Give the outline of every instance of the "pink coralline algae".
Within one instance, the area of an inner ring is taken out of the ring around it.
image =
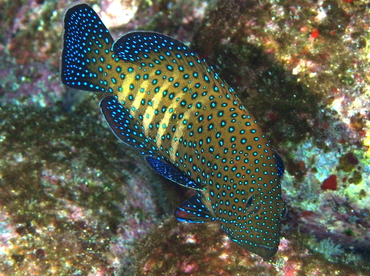
[[[247,275],[321,275],[366,275],[366,270],[357,268],[355,273],[351,265],[346,265],[342,262],[337,263],[329,261],[322,254],[327,254],[333,258],[337,252],[342,253],[338,245],[331,242],[325,243],[317,243],[316,249],[307,249],[301,242],[305,237],[299,237],[299,232],[289,230],[285,233],[288,238],[282,238],[278,253],[270,260],[264,260],[257,255],[244,250],[229,240],[218,228],[217,223],[200,225],[182,224],[171,218],[147,236],[144,247],[139,255],[139,267],[135,275],[145,275],[149,276],[160,275]],[[294,226],[289,223],[289,227]]]
[[[324,180],[321,186],[322,189],[325,190],[336,190],[337,188],[338,183],[337,182],[337,176],[335,175],[331,175],[326,179]]]

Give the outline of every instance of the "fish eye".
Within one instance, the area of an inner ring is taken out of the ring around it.
[[[252,204],[254,195],[250,195],[252,196],[249,196],[246,202],[246,208],[249,208]]]

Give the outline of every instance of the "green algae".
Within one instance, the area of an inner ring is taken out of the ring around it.
[[[121,216],[121,212],[117,206],[112,206],[111,202],[118,202],[124,200],[125,195],[121,192],[117,192],[117,186],[125,181],[125,174],[120,167],[121,161],[125,156],[125,152],[120,150],[116,138],[112,136],[109,129],[104,125],[100,114],[83,114],[91,106],[88,100],[88,104],[84,103],[79,106],[71,113],[57,114],[50,108],[6,106],[1,108],[2,116],[7,119],[1,122],[1,134],[2,138],[0,153],[4,156],[9,156],[1,161],[2,180],[5,185],[10,185],[17,196],[17,200],[26,201],[31,200],[30,195],[38,197],[39,202],[45,200],[49,196],[43,191],[50,187],[44,187],[45,182],[42,178],[43,171],[47,168],[53,170],[56,175],[72,175],[71,179],[64,179],[65,183],[59,183],[58,195],[72,200],[79,199],[79,203],[85,207],[96,211],[103,205],[107,206],[111,217],[116,218]],[[15,210],[11,209],[13,199],[8,199],[8,209],[16,214],[16,207],[22,204],[14,202]],[[83,184],[89,192],[85,193],[77,186]],[[108,218],[105,213],[100,219]],[[124,170],[131,169],[126,165]],[[131,174],[128,170],[126,177]]]
[[[289,226],[283,232],[283,236],[287,237],[289,241],[283,239],[281,248],[271,260],[264,260],[252,253],[246,251],[226,238],[220,229],[217,223],[197,224],[186,224],[177,222],[173,219],[167,219],[160,227],[156,228],[147,236],[138,256],[140,261],[135,275],[237,275],[280,275],[294,273],[294,275],[313,275],[319,270],[321,275],[346,275],[354,272],[358,275],[367,275],[368,272],[360,255],[350,251],[346,251],[337,244],[329,239],[324,239],[317,242],[312,235],[302,236],[297,228]],[[302,243],[309,243],[312,247],[312,252],[308,252]]]
[[[194,25],[199,19],[193,16],[197,9],[201,9],[203,4],[206,2],[213,2],[213,0],[209,1],[196,0],[192,1],[182,0],[177,0],[173,1],[167,0],[141,0],[137,2],[138,7],[138,11],[135,16],[136,20],[140,20],[145,19],[146,21],[141,28],[141,30],[154,31],[166,34],[174,34],[180,29],[184,29],[188,32],[193,32],[194,28]]]
[[[359,162],[357,158],[352,152],[348,152],[340,157],[339,160],[339,164],[337,167],[338,170],[341,170],[345,172],[350,172],[355,169]]]
[[[26,262],[31,262],[40,269],[50,270],[49,262],[58,265],[62,259],[75,263],[75,267],[60,266],[57,272],[71,274],[83,267],[89,266],[94,263],[107,265],[107,260],[98,256],[99,252],[107,252],[112,234],[106,225],[111,225],[114,220],[116,225],[121,214],[118,207],[108,203],[124,199],[124,195],[115,191],[111,193],[107,193],[104,185],[92,185],[87,193],[77,187],[84,181],[94,182],[94,174],[90,175],[86,174],[90,179],[69,178],[71,170],[79,168],[87,168],[92,165],[99,168],[106,177],[103,181],[112,182],[118,182],[117,178],[105,162],[108,158],[108,154],[104,155],[104,150],[110,150],[117,147],[113,141],[107,141],[104,146],[97,148],[94,138],[107,132],[107,129],[93,121],[93,117],[79,116],[74,116],[70,114],[57,114],[53,110],[45,108],[10,106],[1,106],[1,113],[3,117],[0,127],[0,132],[2,137],[0,152],[4,158],[0,163],[1,188],[0,199],[6,211],[11,215],[12,223],[17,226],[17,231],[20,236],[27,237],[27,242],[23,243],[14,240],[14,251],[12,256],[24,256],[16,258],[18,265],[17,269],[21,274]],[[90,223],[92,218],[81,217],[71,220],[73,212],[65,207],[70,204],[83,209],[91,209],[99,224]],[[46,252],[47,259],[38,260],[32,253],[33,248],[39,248]],[[71,259],[65,250],[81,250],[86,252],[85,259],[79,252]],[[52,236],[47,239],[42,233],[49,232]],[[55,244],[59,244],[64,250],[56,250]],[[65,234],[70,238],[69,243],[64,240]],[[85,245],[81,244],[78,240],[86,240]],[[53,171],[53,175],[47,175],[47,171]],[[97,200],[96,195],[105,194]],[[2,267],[6,270],[12,271],[10,267]],[[105,208],[105,212],[99,212],[100,208]],[[78,246],[71,246],[74,242]],[[73,151],[74,147],[79,150]]]
[[[123,235],[128,235],[122,230],[122,226],[133,228],[129,235],[135,235],[120,245],[124,247],[126,243],[132,246],[140,235],[139,228],[151,226],[164,215],[170,215],[178,204],[171,200],[176,198],[177,192],[173,186],[150,170],[136,150],[123,145],[110,131],[98,110],[96,96],[86,99],[82,96],[64,98],[52,108],[36,106],[13,105],[7,104],[0,107],[3,120],[0,121],[0,154],[4,157],[0,162],[0,198],[2,210],[10,214],[11,222],[21,239],[14,238],[11,255],[18,256],[13,263],[5,262],[1,269],[12,275],[23,275],[22,268],[32,267],[46,271],[54,271],[59,275],[71,275],[79,271],[91,271],[92,267],[110,267],[111,259],[110,247]],[[44,253],[46,257],[38,260],[32,252],[37,249]],[[46,264],[54,263],[57,267],[53,270]],[[26,244],[21,242],[23,236],[28,236]],[[56,246],[64,249],[56,252]],[[145,207],[151,202],[150,209]],[[14,273],[15,268],[20,274]],[[86,259],[81,259],[84,254]]]
[[[328,125],[338,124],[336,116],[330,111],[327,100],[335,95],[333,91],[340,89],[354,90],[355,76],[352,62],[358,58],[356,52],[352,50],[354,44],[363,44],[365,42],[341,40],[348,27],[350,16],[347,10],[358,11],[361,15],[367,8],[362,2],[350,7],[346,2],[324,1],[322,10],[326,12],[322,21],[315,18],[319,15],[307,1],[271,1],[267,2],[255,1],[218,1],[216,7],[208,12],[206,17],[195,33],[192,48],[208,59],[209,63],[215,65],[216,70],[235,90],[246,106],[257,119],[275,145],[281,141],[296,144],[303,141],[307,136],[313,136],[317,147],[326,148],[327,141],[341,135],[341,129],[327,129]],[[310,36],[310,31],[319,29],[319,36],[316,40]],[[356,31],[355,38],[365,38],[366,31]],[[307,62],[308,66],[293,74],[294,70]],[[357,71],[364,78],[366,69]],[[360,66],[365,66],[366,62],[359,62]]]
[[[254,272],[256,276],[267,272],[271,275],[278,275],[275,271],[271,271],[271,265],[258,265],[254,266],[251,264],[261,257],[247,255],[239,245],[229,243],[232,241],[225,241],[225,238],[217,223],[197,224],[187,224],[178,222],[172,218],[165,221],[160,227],[156,228],[147,236],[138,256],[139,264],[135,275],[216,275],[247,275]]]
[[[19,64],[27,64],[41,59],[51,63],[59,57],[59,49],[61,48],[62,26],[60,22],[63,14],[58,12],[58,2],[48,1],[41,5],[28,6],[26,2],[17,0],[19,1],[7,1],[2,11],[2,15],[4,20],[4,25],[9,29],[13,29],[15,30],[10,41],[9,40],[4,43],[12,56],[16,58]],[[17,22],[14,17],[21,14],[23,16],[22,20]],[[3,39],[7,41],[8,37]]]
[[[344,230],[343,233],[348,236],[352,236],[356,233],[352,230],[354,229],[348,228]]]
[[[357,185],[355,184],[357,184],[361,183],[363,179],[362,176],[361,172],[360,172],[357,170],[355,170],[352,175],[348,180],[349,183]]]
[[[210,12],[206,20],[199,28],[194,37],[193,47],[202,55],[206,55],[210,63],[215,65],[216,69],[226,81],[236,90],[238,95],[243,101],[245,105],[258,120],[266,131],[273,134],[270,138],[274,141],[293,141],[297,143],[305,138],[307,133],[315,132],[313,126],[308,123],[307,117],[317,121],[322,101],[322,94],[315,92],[303,83],[298,77],[288,73],[285,67],[270,54],[266,53],[266,49],[259,43],[250,43],[249,33],[253,32],[265,37],[268,30],[265,19],[271,15],[266,12],[271,8],[267,6],[262,9],[258,9],[259,14],[254,14],[255,9],[251,8],[257,3],[240,3],[236,1],[226,2],[219,1],[217,9]],[[262,20],[258,24],[258,29],[248,30],[244,23],[240,23],[240,18],[250,18]],[[274,119],[269,119],[267,115],[268,111],[273,114]],[[226,28],[223,26],[239,26],[232,28]],[[225,15],[220,19],[220,13]],[[286,39],[280,38],[286,43]]]
[[[326,16],[324,20],[318,25],[318,29],[320,34],[330,39],[338,40],[341,35],[343,35],[348,25],[350,20],[350,16],[346,13],[338,3],[338,1],[332,0],[327,0],[323,2],[323,7],[326,11]]]
[[[23,273],[21,267],[34,266],[49,272],[48,262],[60,267],[56,270],[60,274],[72,274],[81,269],[88,272],[92,265],[109,267],[108,252],[118,227],[124,220],[137,219],[141,222],[148,220],[151,210],[143,210],[137,206],[126,206],[127,217],[123,217],[120,202],[125,201],[129,191],[119,188],[127,185],[135,168],[136,173],[135,177],[140,179],[140,165],[125,166],[124,160],[132,157],[130,150],[122,151],[116,138],[112,135],[99,114],[85,111],[91,109],[92,101],[88,99],[75,107],[72,112],[62,112],[57,107],[53,109],[48,108],[7,105],[0,107],[3,120],[0,123],[0,131],[1,143],[0,152],[3,158],[0,162],[0,200],[5,211],[11,215],[11,220],[20,236],[27,236],[27,243],[21,243],[15,238],[12,256],[18,267],[19,273]],[[33,247],[45,251],[46,259],[38,260],[32,255]],[[4,271],[13,271],[14,267],[3,264]],[[61,259],[73,265],[71,267],[62,265]],[[65,249],[56,251],[55,244]],[[74,255],[64,250],[77,251]],[[51,234],[45,237],[47,231]],[[67,235],[69,241],[64,240]]]

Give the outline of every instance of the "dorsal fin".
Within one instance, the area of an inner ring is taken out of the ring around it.
[[[124,60],[134,62],[149,60],[155,60],[159,63],[166,58],[181,58],[181,56],[188,57],[196,57],[197,63],[202,63],[202,62],[193,51],[181,42],[177,40],[159,33],[153,32],[136,31],[136,32],[127,33],[119,38],[113,45],[113,50],[117,56]],[[181,54],[178,57],[177,54]]]
[[[230,93],[234,91],[222,82],[217,73],[214,72],[212,68],[193,51],[183,43],[173,38],[154,32],[135,31],[121,36],[113,45],[113,51],[117,57],[131,64],[135,71],[135,65],[141,69],[151,71],[159,74],[164,73],[175,78],[177,81],[182,80],[188,80],[184,83],[187,85],[193,81],[202,84],[202,89],[206,89],[210,87],[218,92],[222,87],[226,88]],[[214,87],[219,86],[218,89]]]

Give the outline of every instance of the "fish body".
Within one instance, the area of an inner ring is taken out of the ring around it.
[[[198,192],[179,206],[175,211],[176,218],[181,221],[196,222],[218,221],[230,239],[247,249],[268,259],[276,253],[280,239],[280,224],[286,209],[281,194],[280,179],[284,170],[283,162],[274,151],[252,115],[248,112],[232,89],[202,60],[190,49],[182,43],[170,37],[154,32],[133,32],[125,34],[115,41],[96,13],[87,4],[80,4],[70,8],[66,13],[64,21],[65,32],[61,68],[61,79],[64,84],[73,88],[97,92],[106,92],[110,94],[100,102],[101,111],[116,136],[126,144],[136,148],[144,155],[147,162],[155,171],[170,180],[186,187],[194,189]]]

